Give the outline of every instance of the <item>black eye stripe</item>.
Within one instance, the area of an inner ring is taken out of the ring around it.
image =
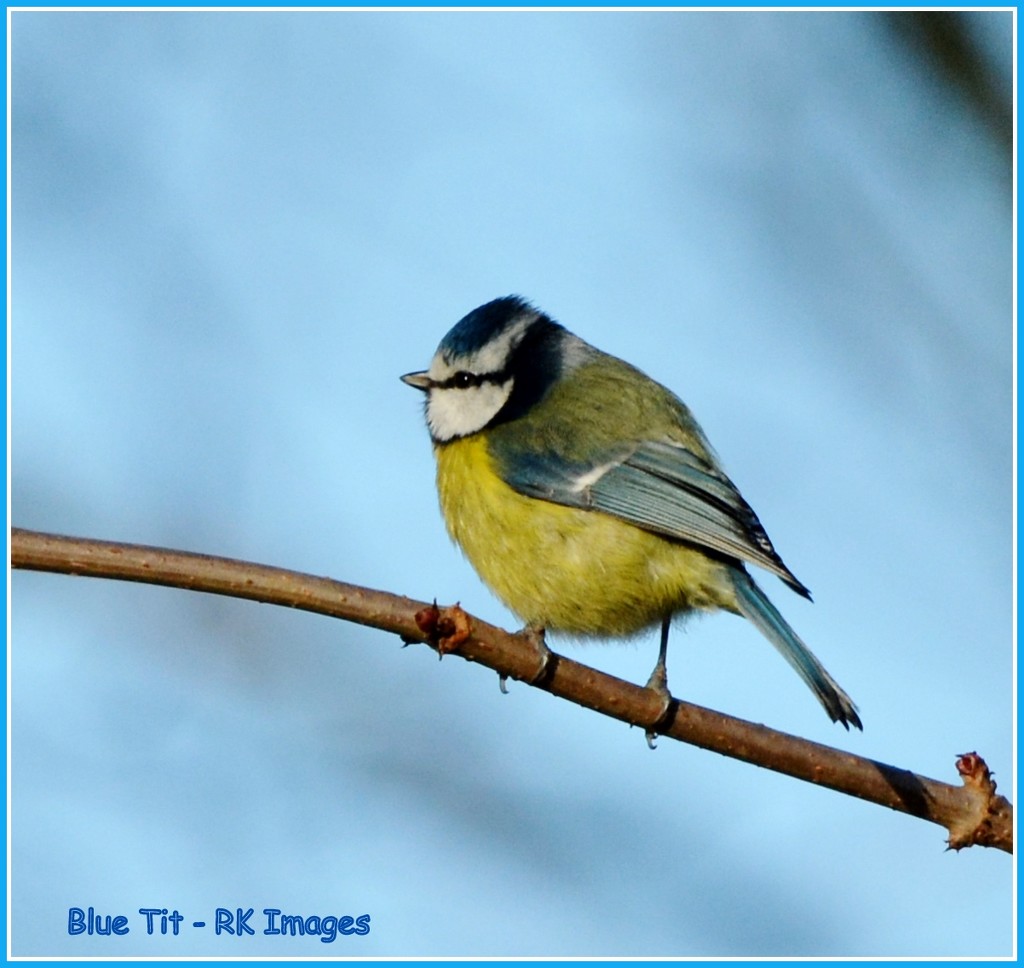
[[[510,375],[505,371],[486,374],[478,374],[467,371],[458,371],[451,376],[437,385],[442,388],[450,388],[465,389],[480,386],[486,383],[499,385],[507,381]]]

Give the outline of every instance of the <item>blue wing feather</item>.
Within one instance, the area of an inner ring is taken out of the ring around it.
[[[602,511],[659,534],[684,541],[731,558],[756,564],[774,573],[800,594],[810,598],[810,593],[787,568],[774,549],[757,517],[731,481],[709,462],[677,442],[649,441],[611,452],[586,463],[567,461],[556,453],[522,453],[503,446],[497,454],[500,473],[508,484],[521,493],[569,506]]]

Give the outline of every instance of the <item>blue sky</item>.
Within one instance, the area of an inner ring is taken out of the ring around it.
[[[12,14],[12,522],[18,526],[242,557],[450,603],[512,629],[516,625],[447,540],[438,512],[420,398],[397,377],[427,364],[442,334],[469,309],[498,295],[521,292],[585,339],[636,364],[686,399],[791,569],[815,594],[813,606],[764,575],[765,590],[861,708],[863,736],[833,727],[805,686],[753,628],[729,615],[692,620],[674,634],[669,657],[672,688],[682,698],[954,783],[956,754],[977,749],[1013,791],[1012,456],[1013,359],[1011,190],[1006,159],[984,125],[872,15],[861,12],[19,12]],[[949,956],[1010,954],[1013,937],[1012,860],[997,851],[944,852],[941,828],[666,740],[651,754],[640,733],[514,683],[502,697],[494,674],[370,630],[265,606],[150,587],[23,573],[12,576],[12,941],[19,955],[352,955]],[[313,938],[146,937],[137,910],[165,906],[211,922],[215,907],[272,907],[304,915],[372,915],[371,933],[324,944]],[[657,652],[654,636],[622,645],[552,643],[575,658],[636,682],[645,680]],[[69,906],[133,916],[123,938],[68,937]],[[1005,72],[1011,63],[1011,14],[983,13],[974,21]]]

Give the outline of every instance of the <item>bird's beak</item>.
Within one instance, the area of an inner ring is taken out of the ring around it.
[[[404,375],[399,378],[405,383],[419,390],[426,392],[433,386],[433,382],[426,371],[409,373]]]

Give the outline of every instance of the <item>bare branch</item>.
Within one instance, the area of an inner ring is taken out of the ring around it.
[[[512,634],[467,615],[460,607],[444,608],[383,592],[265,565],[153,547],[73,538],[12,528],[11,565],[16,568],[136,581],[225,595],[298,608],[396,633],[408,642],[426,642],[442,654],[453,651],[464,658],[611,717],[707,749],[898,810],[946,827],[952,850],[979,844],[1013,852],[1013,806],[997,792],[989,770],[977,753],[962,754],[956,762],[964,785],[948,784],[674,699],[666,715],[660,695],[554,653],[539,673],[537,644],[525,634]]]

